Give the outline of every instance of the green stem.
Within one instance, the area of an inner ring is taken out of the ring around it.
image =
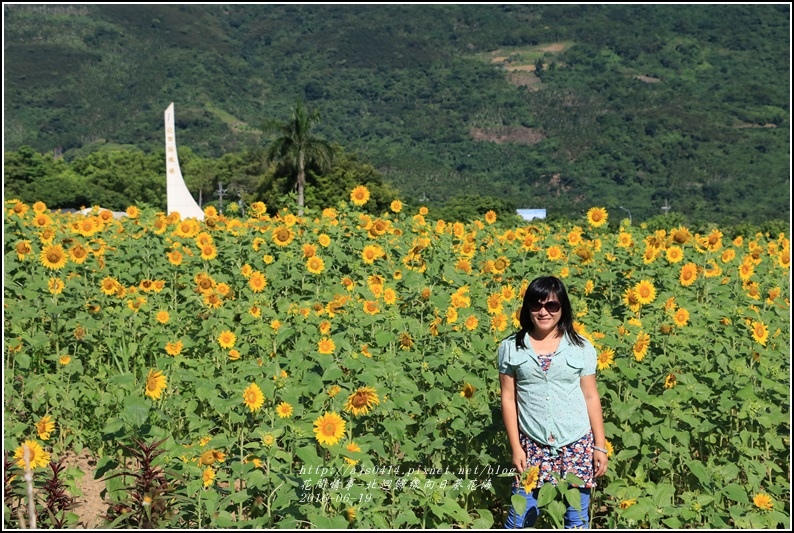
[[[243,432],[243,428],[241,425],[239,432],[240,459],[241,465],[244,460],[244,453]],[[239,504],[239,516],[238,520],[244,520],[243,508],[243,504],[242,500]],[[243,492],[244,486],[244,482],[241,476],[239,479],[239,490]]]

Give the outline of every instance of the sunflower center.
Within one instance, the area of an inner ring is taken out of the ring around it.
[[[368,405],[368,395],[363,392],[356,392],[351,402],[354,407],[359,408]]]
[[[60,256],[61,255],[56,252],[51,252],[47,255],[47,259],[52,263],[56,263],[60,260]]]
[[[328,436],[332,436],[335,434],[336,430],[336,425],[334,422],[330,421],[325,423],[322,427],[322,431],[324,435]]]

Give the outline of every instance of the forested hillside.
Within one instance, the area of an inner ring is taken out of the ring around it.
[[[235,180],[249,198],[274,196],[274,186],[288,184],[260,155],[270,138],[262,129],[267,120],[285,120],[299,99],[321,115],[316,132],[341,150],[346,167],[333,170],[340,176],[372,175],[408,204],[442,206],[471,194],[497,198],[515,207],[546,208],[551,216],[575,217],[596,204],[638,221],[665,213],[664,206],[691,222],[760,223],[790,217],[790,5],[780,5],[92,5],[27,6],[4,5],[4,46],[6,193],[20,197],[57,186],[63,194],[52,204],[147,201],[165,207],[165,198],[149,189],[139,197],[108,175],[97,189],[100,162],[133,160],[155,181],[162,175],[163,110],[174,101],[178,143],[191,167],[185,179],[207,199],[222,181],[226,186]],[[329,179],[318,172],[311,175],[309,186]]]

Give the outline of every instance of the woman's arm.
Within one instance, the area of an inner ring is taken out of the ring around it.
[[[602,408],[596,382],[595,374],[580,377],[580,385],[585,399],[590,423],[594,438],[595,447],[605,448],[606,442],[604,428]],[[598,450],[594,450],[594,476],[599,477],[605,474],[607,469],[607,459],[606,454]]]
[[[526,453],[521,446],[519,438],[518,419],[515,389],[516,391],[515,378],[516,377],[500,373],[501,399],[502,414],[512,453],[512,457],[513,465],[519,475],[526,469]]]

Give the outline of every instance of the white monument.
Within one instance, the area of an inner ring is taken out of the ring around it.
[[[165,111],[165,134],[167,185],[167,213],[178,212],[182,218],[196,218],[204,221],[204,212],[191,195],[184,181],[178,161],[175,139],[174,116],[174,105],[172,102]]]

